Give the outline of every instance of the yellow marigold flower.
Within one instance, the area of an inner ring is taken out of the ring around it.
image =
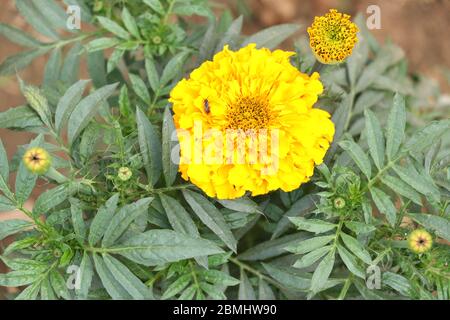
[[[353,48],[358,41],[357,34],[359,30],[355,23],[350,21],[350,15],[339,13],[336,9],[331,9],[329,13],[319,17],[315,17],[313,24],[307,30],[310,37],[310,45],[316,57],[321,63],[328,64],[335,64],[344,61],[352,52]]]
[[[43,174],[47,172],[50,167],[51,163],[51,158],[49,154],[45,149],[38,147],[34,147],[27,150],[24,155],[23,158],[24,163],[28,170],[34,173],[39,174]]]
[[[171,92],[169,101],[173,104],[174,120],[180,143],[180,162],[179,169],[183,177],[201,188],[207,195],[221,199],[231,199],[243,196],[249,190],[254,196],[264,194],[277,189],[288,191],[294,190],[309,180],[313,173],[314,165],[321,163],[334,135],[334,126],[327,112],[312,107],[324,89],[316,72],[310,76],[300,72],[290,64],[289,59],[294,53],[280,50],[257,49],[254,43],[236,52],[229,50],[228,46],[214,56],[213,61],[207,61],[191,73],[190,78],[181,80]]]
[[[433,241],[432,240],[432,236],[425,230],[421,229],[417,229],[410,233],[409,237],[408,238],[408,243],[409,247],[413,252],[418,253],[423,253],[429,250],[432,246]]]

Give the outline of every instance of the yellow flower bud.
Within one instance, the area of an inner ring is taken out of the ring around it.
[[[422,229],[417,229],[410,233],[409,237],[408,238],[408,245],[411,250],[416,253],[423,253],[429,250],[432,246],[433,240],[432,241],[432,236],[426,230]]]
[[[45,174],[51,166],[51,157],[48,152],[44,149],[39,147],[34,147],[27,150],[24,155],[23,158],[24,163],[28,170],[29,170],[33,173],[40,174]]]
[[[120,167],[118,171],[118,176],[120,180],[125,181],[129,180],[130,179],[132,175],[132,171],[127,167]]]

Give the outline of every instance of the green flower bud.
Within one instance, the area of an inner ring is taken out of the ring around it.
[[[132,171],[127,167],[120,167],[118,171],[118,176],[120,180],[125,181],[129,180],[132,176]]]

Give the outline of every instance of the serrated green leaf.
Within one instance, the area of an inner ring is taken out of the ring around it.
[[[22,46],[34,48],[42,45],[41,43],[29,35],[25,33],[21,30],[14,27],[6,24],[0,23],[0,34],[4,36],[11,41]]]
[[[128,40],[130,39],[130,34],[124,29],[114,21],[107,18],[106,17],[98,16],[97,19],[98,19],[100,24],[107,30],[112,33],[123,39]]]
[[[414,189],[419,192],[426,196],[431,196],[439,200],[440,194],[438,189],[435,185],[431,178],[427,179],[425,176],[420,174],[410,165],[406,167],[402,167],[394,164],[393,168],[402,181],[406,183]]]
[[[382,277],[382,282],[383,284],[388,286],[400,293],[401,295],[406,296],[410,296],[412,288],[410,282],[403,276],[399,274],[394,273],[387,271],[388,272],[383,272]]]
[[[153,297],[150,289],[145,285],[124,265],[119,261],[113,257],[109,255],[103,255],[103,259],[105,263],[106,268],[113,274],[115,278],[130,295],[134,299],[140,300],[147,299],[152,299]]]
[[[405,134],[406,119],[405,98],[401,95],[397,93],[394,97],[393,106],[389,114],[387,125],[386,138],[386,154],[389,160],[393,159],[393,158],[397,153],[404,138]]]
[[[192,276],[191,274],[185,274],[172,283],[164,292],[164,293],[161,298],[163,300],[168,299],[176,295],[186,288],[189,284],[191,282]]]
[[[3,61],[0,65],[0,76],[6,76],[11,75],[23,69],[29,65],[33,60],[47,53],[50,49],[46,47],[41,47],[43,48],[39,48],[21,52],[15,55],[9,57]]]
[[[47,99],[43,94],[39,88],[30,85],[26,85],[19,77],[20,88],[30,107],[34,109],[39,116],[45,125],[52,128],[51,113]]]
[[[159,136],[158,136],[157,132],[144,113],[138,108],[136,110],[136,118],[138,129],[138,135],[139,143],[142,155],[144,161],[144,165],[147,173],[147,177],[151,185],[155,185],[159,178],[161,173],[162,167],[162,156],[161,158],[162,149]]]
[[[319,264],[313,274],[311,281],[311,287],[310,289],[314,294],[324,289],[327,281],[330,275],[334,265],[335,257],[335,251],[331,250],[323,259]]]
[[[195,192],[188,190],[182,190],[184,197],[195,213],[204,224],[210,229],[232,250],[236,253],[237,242],[234,236],[226,222],[221,212],[210,202],[206,198],[199,194]]]
[[[143,80],[137,75],[131,73],[129,74],[133,90],[137,95],[140,98],[148,105],[152,104],[151,103],[150,95],[149,94],[146,86]]]
[[[261,300],[276,300],[275,295],[269,285],[261,278],[259,280],[258,299]]]
[[[293,267],[298,268],[306,268],[310,266],[315,263],[332,249],[332,245],[326,245],[328,246],[321,247],[314,250],[304,255],[298,260],[294,263]]]
[[[39,5],[31,0],[16,0],[16,6],[21,15],[23,16],[30,25],[32,25],[35,30],[44,35],[53,39],[59,39],[58,33],[54,30],[49,20],[43,15],[39,9]]]
[[[42,127],[43,124],[36,112],[28,106],[20,106],[12,108],[0,113],[0,128],[16,129],[25,129],[29,127]]]
[[[159,0],[144,0],[143,2],[155,11],[160,14],[164,14],[165,11],[163,6],[162,5]]]
[[[118,45],[120,42],[118,39],[114,38],[104,37],[100,37],[102,38],[97,38],[91,41],[87,44],[85,46],[86,51],[91,53],[94,52],[100,51],[111,48]]]
[[[104,235],[108,227],[109,222],[111,221],[116,211],[119,198],[119,194],[116,194],[109,198],[103,206],[100,207],[91,223],[90,228],[88,239],[89,244],[92,246],[96,245]]]
[[[12,201],[5,197],[1,195],[0,196],[0,212],[11,211],[16,209],[16,207],[14,203]],[[1,190],[2,190],[1,186],[0,189]],[[0,179],[2,179],[1,176]]]
[[[208,282],[216,285],[233,286],[239,284],[239,280],[233,277],[222,271],[212,269],[210,270],[202,270],[202,271],[199,275],[200,279],[204,280]]]
[[[300,29],[300,25],[296,24],[282,24],[267,28],[254,34],[249,37],[243,42],[241,46],[244,47],[251,43],[255,43],[258,48],[263,48],[274,49],[280,44]]]
[[[66,185],[60,185],[56,187],[48,190],[41,194],[36,201],[33,208],[33,214],[37,215],[44,214],[48,214],[49,210],[57,206],[63,202],[67,199],[69,195],[69,191]]]
[[[384,138],[382,132],[381,126],[378,120],[373,112],[367,109],[364,111],[365,117],[366,131],[369,148],[370,153],[373,159],[375,164],[380,171],[384,166],[385,145]]]
[[[159,76],[153,60],[154,59],[148,58],[146,58],[145,62],[145,66],[147,77],[148,80],[151,88],[154,92],[157,92],[160,88]]]
[[[57,271],[52,271],[50,274],[50,281],[53,289],[57,296],[62,298],[66,300],[70,300],[71,298],[70,294],[67,288],[66,282],[63,276]]]
[[[48,61],[45,68],[44,75],[44,87],[50,87],[56,85],[56,83],[59,79],[60,72],[62,63],[62,53],[60,48],[55,48],[52,52]]]
[[[340,236],[346,246],[350,251],[352,253],[362,260],[364,262],[367,264],[371,265],[372,261],[370,255],[364,247],[354,238],[344,233],[341,233]]]
[[[229,45],[231,49],[235,49],[237,40],[239,39],[242,28],[243,22],[243,16],[241,15],[231,23],[230,27],[228,29],[221,39],[219,43],[216,47],[216,52],[222,51],[225,45]]]
[[[301,217],[293,217],[289,218],[294,225],[300,230],[303,230],[315,233],[317,234],[326,232],[334,229],[338,226],[336,224],[330,223],[322,220],[316,219],[308,219]]]
[[[256,295],[254,290],[244,270],[242,268],[240,274],[241,272],[240,283],[238,293],[238,299],[241,300],[256,300]]]
[[[29,221],[22,220],[16,219],[10,219],[12,220],[8,220],[0,221],[0,240],[2,240],[8,236],[12,235],[32,226],[34,225]]]
[[[79,282],[79,288],[76,288],[76,292],[77,296],[81,299],[87,299],[93,276],[94,272],[93,270],[93,266],[91,260],[86,252],[84,252],[83,255],[78,272]]]
[[[72,144],[82,131],[88,124],[94,116],[101,104],[107,100],[114,92],[118,85],[117,83],[102,87],[80,101],[74,109],[70,116],[68,124],[68,136],[69,144]]]
[[[386,217],[388,221],[391,226],[394,226],[396,222],[396,213],[397,211],[389,196],[379,189],[374,187],[371,187],[370,192],[372,196],[372,198],[375,204],[380,211],[380,213],[384,214]]]
[[[338,250],[339,255],[346,266],[350,272],[360,278],[365,279],[366,275],[364,271],[358,264],[354,256],[346,249],[342,246],[338,244],[337,248]]]
[[[357,234],[363,234],[371,232],[376,230],[376,227],[372,225],[360,222],[354,221],[347,221],[346,223],[345,221],[345,226]]]
[[[4,147],[1,138],[0,141],[0,175],[6,183],[9,179],[9,167],[7,155],[6,151]],[[1,187],[0,189],[1,191]]]
[[[109,270],[104,261],[102,257],[94,253],[93,258],[96,271],[99,276],[104,287],[108,293],[113,299],[122,300],[131,300],[132,297],[119,282],[116,278],[114,274]]]
[[[310,252],[314,250],[322,247],[329,243],[331,241],[335,239],[335,235],[330,235],[326,236],[322,236],[316,237],[301,241],[296,244],[292,244],[284,248],[288,251],[297,254],[304,254]]]
[[[71,86],[65,93],[59,101],[55,113],[55,126],[59,133],[65,125],[70,116],[74,109],[80,101],[82,97],[84,91],[86,87],[90,80],[80,80]]]
[[[369,180],[371,177],[371,164],[369,158],[359,145],[352,141],[348,140],[347,141],[343,141],[339,142],[339,146],[349,153],[349,154],[353,160],[358,166],[361,171]]]
[[[122,19],[126,28],[134,37],[139,38],[140,38],[140,35],[138,27],[134,17],[131,14],[128,9],[124,6],[123,10],[122,11]]]
[[[133,203],[123,206],[113,217],[110,222],[108,227],[105,232],[102,242],[102,247],[108,247],[114,243],[125,231],[134,220],[141,215],[147,212],[148,207],[150,203],[153,199],[152,197],[147,197],[139,200]]]
[[[219,203],[224,206],[224,207],[237,212],[250,213],[261,213],[260,211],[257,203],[247,197],[243,197],[241,198],[230,200],[218,200]]]
[[[166,184],[166,186],[171,186],[175,180],[178,172],[178,164],[174,161],[172,153],[178,144],[178,139],[176,136],[176,131],[171,112],[169,108],[170,107],[166,107],[164,114],[162,128],[162,162],[163,172]]]
[[[87,231],[85,223],[83,217],[82,202],[77,199],[72,198],[70,199],[71,207],[71,217],[73,226],[75,233],[79,238],[81,242],[86,238],[86,233]]]
[[[167,64],[164,69],[160,79],[160,86],[163,87],[176,77],[180,72],[183,66],[184,62],[188,56],[190,52],[182,51],[174,56]]]
[[[164,194],[160,194],[161,203],[167,215],[169,221],[174,230],[177,232],[192,236],[193,237],[198,237],[199,233],[197,228],[194,222],[189,214],[179,202],[175,199]]]
[[[13,271],[8,273],[4,273],[0,274],[0,286],[9,287],[17,287],[26,285],[30,284],[34,282],[39,278],[40,274],[41,273],[36,273],[36,271],[28,270],[21,270],[19,271]]]
[[[425,127],[414,133],[409,140],[405,143],[404,150],[412,152],[418,152],[422,151],[426,149],[436,142],[442,135],[450,130],[450,120],[444,120],[440,121],[434,121],[429,124]]]
[[[151,230],[136,235],[126,240],[119,246],[113,247],[110,251],[120,254],[137,263],[148,266],[157,265],[161,265],[167,263],[201,256],[205,256],[213,254],[222,253],[223,251],[210,241],[199,238],[194,238],[169,230]]]
[[[80,42],[76,42],[70,49],[67,53],[63,64],[60,76],[61,80],[69,85],[74,84],[78,79],[80,68],[80,60],[81,52],[83,48]]]
[[[415,203],[419,205],[422,205],[421,197],[419,193],[413,188],[408,184],[401,180],[396,177],[388,175],[384,175],[381,179],[384,184],[390,188],[395,192],[411,200]]]

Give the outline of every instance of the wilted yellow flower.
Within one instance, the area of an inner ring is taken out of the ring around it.
[[[235,52],[229,50],[228,46],[214,56],[213,61],[208,61],[192,72],[189,79],[180,81],[172,91],[169,101],[173,103],[174,119],[180,143],[180,163],[179,168],[183,178],[199,186],[207,195],[221,199],[229,199],[241,197],[248,191],[255,195],[265,194],[273,190],[280,189],[287,191],[293,190],[309,180],[313,173],[314,165],[321,163],[334,135],[334,126],[327,112],[312,107],[323,90],[318,72],[309,76],[300,72],[290,64],[289,59],[294,53],[280,50],[257,49],[253,43]]]
[[[336,9],[331,9],[329,13],[319,17],[315,17],[313,24],[307,30],[310,37],[310,45],[316,57],[321,63],[328,64],[333,64],[342,62],[351,54],[354,47],[358,40],[357,36],[358,28],[350,19],[350,15],[339,13]]]
[[[39,174],[43,174],[47,172],[50,167],[51,163],[51,158],[49,154],[45,149],[38,147],[34,147],[27,150],[24,155],[23,158],[24,163],[28,170],[34,173]]]
[[[417,229],[410,233],[409,237],[408,238],[408,243],[409,247],[413,252],[418,253],[423,253],[429,250],[432,246],[433,241],[432,240],[432,236],[425,230],[421,229]]]

